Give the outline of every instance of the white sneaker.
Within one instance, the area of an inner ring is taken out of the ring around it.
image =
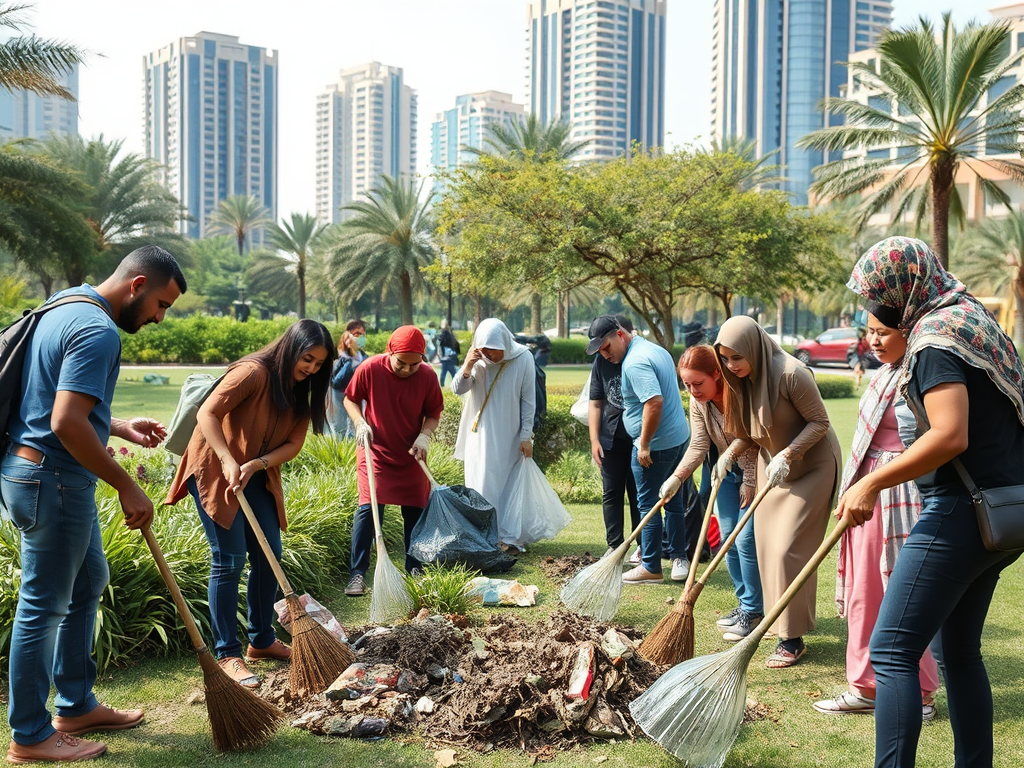
[[[690,568],[690,562],[684,558],[675,558],[672,562],[671,579],[674,581],[685,581],[688,576]]]

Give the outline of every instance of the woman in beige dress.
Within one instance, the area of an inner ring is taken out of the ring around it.
[[[825,535],[841,466],[841,451],[810,369],[788,354],[750,317],[736,316],[723,323],[715,345],[722,362],[727,385],[726,410],[729,428],[739,440],[755,442],[761,449],[758,464],[758,485],[773,484],[754,516],[756,547],[765,608],[774,604],[813,555]],[[813,575],[770,629],[780,640],[766,664],[770,669],[795,665],[806,651],[803,635],[815,628],[816,579]]]

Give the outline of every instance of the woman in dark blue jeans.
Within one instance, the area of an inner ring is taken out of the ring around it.
[[[917,439],[901,456],[857,482],[841,497],[837,517],[848,512],[856,525],[871,517],[879,490],[916,478],[924,502],[921,516],[908,537],[891,576],[870,643],[870,659],[876,673],[876,767],[903,768],[914,766],[922,719],[918,662],[929,643],[944,672],[957,768],[991,768],[993,760],[993,706],[991,690],[981,653],[981,634],[1000,572],[1020,555],[988,551],[983,545],[971,498],[950,461],[958,457],[979,488],[994,488],[1024,484],[1024,370],[1011,341],[988,313],[954,276],[945,271],[925,243],[908,238],[890,238],[874,246],[857,263],[848,286],[862,297],[869,313],[886,326],[901,329],[908,341],[899,385],[917,419]]]

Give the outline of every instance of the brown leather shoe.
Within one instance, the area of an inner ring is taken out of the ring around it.
[[[223,659],[219,659],[218,663],[223,670],[236,682],[244,687],[254,689],[259,687],[259,678],[248,669],[241,658],[237,657],[228,657]]]
[[[250,645],[246,654],[246,660],[250,662],[255,662],[263,660],[268,660],[289,661],[293,652],[290,647],[276,638],[271,645],[265,648],[260,649]]]
[[[107,748],[104,743],[78,739],[67,733],[57,731],[44,741],[33,745],[21,745],[11,740],[7,756],[7,762],[16,764],[38,762],[70,762],[94,759],[105,753]]]
[[[73,717],[65,717],[55,716],[52,720],[53,727],[59,731],[74,736],[88,732],[120,730],[133,728],[143,723],[144,719],[144,713],[143,709],[118,710],[99,703],[95,708],[85,715]]]

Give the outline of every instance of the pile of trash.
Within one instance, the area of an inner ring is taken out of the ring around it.
[[[640,638],[638,631],[559,612],[544,622],[528,622],[510,614],[492,615],[483,626],[463,629],[443,617],[422,613],[413,621],[389,627],[369,627],[349,633],[357,659],[323,695],[294,698],[287,688],[287,669],[266,674],[259,694],[281,707],[293,725],[321,735],[375,737],[419,730],[428,740],[486,751],[501,746],[534,752],[552,747],[563,748],[600,739],[630,739],[639,734],[627,708],[658,676],[658,670],[634,652]]]

